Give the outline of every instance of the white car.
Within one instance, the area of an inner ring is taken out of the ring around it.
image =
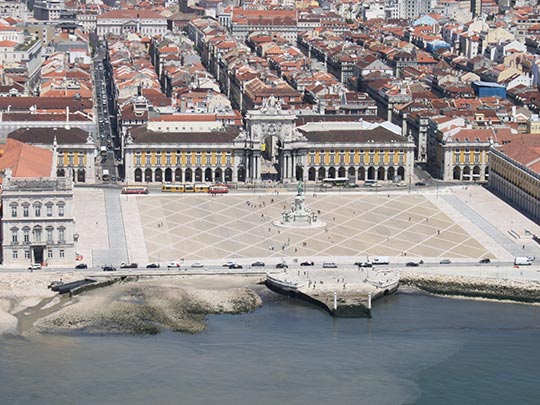
[[[234,261],[229,261],[225,262],[222,266],[223,267],[229,267],[234,265],[237,263]]]
[[[31,264],[28,268],[30,270],[40,270],[42,268],[41,264],[37,263],[33,263],[35,264]]]
[[[180,263],[176,262],[171,262],[167,264],[167,268],[178,268],[180,267]]]
[[[199,262],[196,262],[190,265],[192,266],[190,267],[195,268],[203,268],[204,266],[205,265]]]

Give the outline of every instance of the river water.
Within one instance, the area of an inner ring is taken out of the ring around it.
[[[12,404],[331,404],[540,404],[540,307],[526,305],[447,299],[418,294],[398,294],[376,304],[372,319],[334,319],[320,309],[264,291],[264,306],[251,314],[209,317],[207,331],[196,336],[169,332],[156,336],[30,336],[26,338],[0,338],[0,403]]]

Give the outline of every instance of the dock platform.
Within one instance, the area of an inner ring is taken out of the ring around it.
[[[286,269],[279,273],[268,274],[265,285],[273,291],[310,302],[328,311],[333,317],[371,317],[372,303],[378,299],[396,292],[399,286],[399,273],[395,270],[384,268],[324,268],[299,267]]]

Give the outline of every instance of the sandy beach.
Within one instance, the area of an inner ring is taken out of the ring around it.
[[[47,288],[51,281],[57,281],[61,279],[66,282],[81,278],[81,274],[63,274],[60,278],[57,274],[14,273],[0,275],[0,334],[51,333],[81,332],[90,333],[157,333],[164,329],[195,333],[204,330],[206,314],[237,313],[250,311],[261,305],[261,300],[254,291],[261,277],[227,276],[192,276],[147,278],[136,281],[124,282],[98,289],[70,298],[66,296],[60,299],[58,294]]]
[[[4,273],[0,275],[0,335],[5,334],[18,334],[17,325],[18,324],[16,315],[22,313],[26,310],[40,304],[44,300],[58,295],[46,287],[53,281],[57,281],[61,280],[66,282],[81,278],[79,274],[69,273],[58,274],[52,273],[35,273]]]

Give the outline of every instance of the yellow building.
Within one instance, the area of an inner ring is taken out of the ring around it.
[[[21,128],[8,134],[8,138],[15,139],[19,141],[51,150],[56,147],[57,153],[56,159],[57,176],[62,177],[67,175],[70,170],[72,173],[72,178],[75,183],[81,183],[94,184],[96,180],[95,160],[97,149],[92,136],[85,130],[78,128],[67,128],[63,127],[51,128],[29,127],[31,128]]]
[[[445,181],[465,181],[484,182],[488,180],[489,174],[489,153],[493,145],[502,144],[510,140],[512,135],[511,129],[507,127],[492,127],[482,128],[460,127],[451,127],[443,130],[437,130],[428,134],[428,168],[432,175]]]
[[[245,130],[231,126],[216,130],[163,132],[145,125],[130,130],[124,144],[126,182],[239,182],[256,183],[269,180],[281,182],[308,181],[317,181],[328,178],[345,178],[352,182],[368,180],[393,181],[409,179],[413,172],[414,158],[414,142],[402,136],[400,128],[388,122],[381,123],[355,122],[310,123],[296,127],[296,116],[290,111],[282,111],[276,100],[270,98],[261,109],[248,111]]]
[[[490,152],[490,166],[489,188],[502,197],[518,207],[529,215],[540,220],[540,136],[532,134],[519,134],[509,143],[498,148],[493,148]]]

